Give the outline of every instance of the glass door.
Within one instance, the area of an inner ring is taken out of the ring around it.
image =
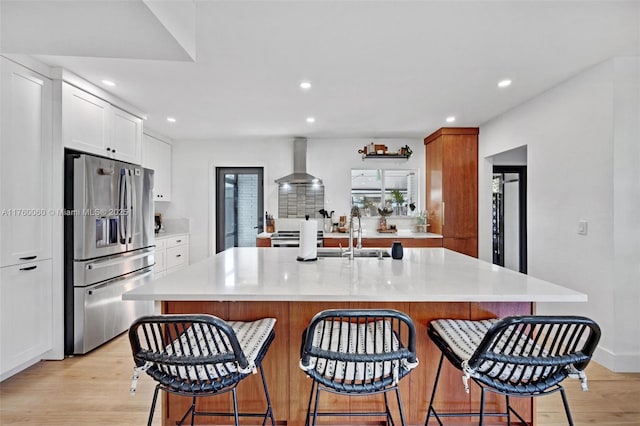
[[[263,231],[263,168],[251,167],[217,167],[216,172],[216,253],[232,247],[255,247],[257,234]]]

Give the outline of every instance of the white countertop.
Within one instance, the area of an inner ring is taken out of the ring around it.
[[[320,258],[316,261],[306,262],[297,261],[298,248],[232,248],[124,294],[125,300],[191,301],[363,301],[456,302],[460,301],[481,302],[582,302],[588,300],[586,295],[555,284],[522,274],[443,248],[404,248],[404,258],[400,260],[371,258]]]
[[[169,232],[160,231],[160,232],[155,234],[155,239],[159,239],[172,238],[178,236],[187,235],[190,233],[186,232]]]

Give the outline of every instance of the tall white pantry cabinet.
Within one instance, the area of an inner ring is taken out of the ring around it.
[[[52,80],[0,56],[1,89],[0,94],[0,370],[0,381],[40,359],[52,348],[52,215],[51,187],[52,183]]]

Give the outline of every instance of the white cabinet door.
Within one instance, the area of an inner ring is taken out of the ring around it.
[[[0,267],[51,258],[51,184],[52,106],[51,81],[23,67],[1,57],[2,75],[2,85],[0,118]]]
[[[113,115],[112,120],[113,125],[112,140],[112,153],[116,159],[136,164],[141,164],[142,132],[142,120],[135,116],[112,106]]]
[[[165,264],[167,270],[176,268],[180,267],[180,270],[188,265],[189,251],[189,245],[180,245],[182,246],[171,247],[166,249],[166,255]]]
[[[112,125],[111,120],[112,116],[111,105],[103,100],[73,86],[63,82],[62,87],[62,137],[64,146],[82,151],[111,157],[113,148],[110,143],[112,139],[111,130]]]
[[[170,144],[151,136],[145,134],[143,138],[143,146],[142,163],[143,167],[155,170],[154,179],[154,201],[171,201],[171,164],[172,148]]]
[[[154,276],[155,279],[165,276],[167,274],[187,267],[189,263],[189,234],[176,235],[178,236],[156,238],[156,242]]]
[[[164,271],[166,268],[166,251],[164,248],[160,249],[156,248],[155,255],[155,260],[154,271]]]
[[[0,268],[0,379],[4,379],[20,366],[39,360],[48,351],[52,349],[52,273],[51,260],[30,263]]]

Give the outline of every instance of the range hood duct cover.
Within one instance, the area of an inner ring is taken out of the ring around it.
[[[293,147],[294,162],[293,166],[294,172],[281,178],[274,180],[278,184],[316,184],[321,185],[323,184],[322,180],[306,172],[307,138],[299,137],[294,138]]]

